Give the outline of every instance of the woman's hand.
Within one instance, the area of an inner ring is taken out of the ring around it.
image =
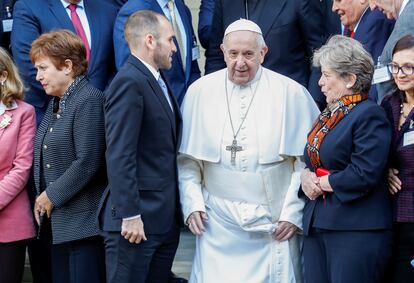
[[[35,218],[36,216],[36,212],[37,210],[41,217],[44,213],[47,213],[48,218],[50,218],[52,210],[53,210],[53,204],[48,197],[45,190],[36,198],[35,205]]]
[[[301,182],[302,190],[309,199],[314,200],[318,197],[323,194],[322,190],[319,186],[319,179],[314,172],[312,172],[307,168],[306,168],[302,171],[301,178]]]
[[[329,182],[329,178],[327,177],[330,175],[326,175],[319,178],[319,184],[321,189],[325,192],[327,192],[332,193],[333,191],[333,190]]]
[[[208,220],[207,214],[205,212],[199,211],[193,211],[187,219],[186,223],[192,233],[195,235],[201,236],[205,229],[203,222],[204,221]]]
[[[398,176],[397,176],[399,172],[397,169],[393,168],[389,168],[388,171],[388,178],[389,192],[393,195],[397,193],[401,190],[402,186],[401,188],[402,183]]]

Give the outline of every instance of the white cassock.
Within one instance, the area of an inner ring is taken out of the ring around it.
[[[302,228],[302,212],[304,204],[297,195],[300,184],[300,174],[305,164],[299,159],[303,154],[307,134],[319,112],[309,93],[301,85],[286,77],[261,67],[250,84],[246,86],[238,86],[229,81],[225,69],[216,72],[203,77],[191,85],[187,93],[182,107],[183,115],[183,137],[178,161],[181,202],[185,221],[193,211],[205,211],[209,218],[205,223],[206,231],[196,239],[196,250],[189,282],[205,283],[222,282],[230,283],[293,282],[301,282],[300,259],[300,240],[298,235],[287,241],[280,242],[272,239],[271,234],[275,231],[278,221],[287,221]],[[246,117],[237,136],[238,145],[242,145],[242,151],[236,152],[236,165],[231,165],[231,153],[225,148],[233,143],[233,135],[226,102],[225,81],[227,79],[227,91],[229,99],[231,117],[236,132],[244,116]],[[249,111],[247,111],[254,92],[255,96]]]

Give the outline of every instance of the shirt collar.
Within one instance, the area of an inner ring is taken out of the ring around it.
[[[67,2],[63,0],[60,0],[65,9],[69,6],[70,3]],[[83,10],[84,8],[84,1],[82,0],[78,3],[77,2],[78,7],[82,8]]]
[[[141,58],[137,57],[149,70],[155,78],[158,82],[158,80],[160,76],[159,70],[158,72],[154,67],[147,63],[143,60]]]
[[[170,1],[168,0],[157,0],[157,2],[160,6],[162,8],[166,7],[168,2]]]
[[[358,21],[353,30],[354,34],[355,33],[359,25],[361,20],[367,11],[369,9],[370,9],[368,5],[367,7],[361,15],[361,16]]]
[[[7,107],[1,100],[0,103],[0,115],[2,115],[8,110],[12,110],[18,108],[18,106],[16,102],[17,101],[13,101],[10,107]]]
[[[402,3],[399,13],[399,17],[406,6],[408,4],[409,0],[404,0]]]

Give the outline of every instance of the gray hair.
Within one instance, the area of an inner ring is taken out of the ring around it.
[[[335,35],[328,40],[328,42],[315,52],[313,56],[313,65],[317,67],[324,66],[339,74],[340,78],[346,78],[353,73],[356,77],[356,81],[351,90],[357,93],[366,93],[370,90],[374,69],[374,65],[372,57],[364,48],[361,43],[351,38],[339,35]]]
[[[263,37],[263,35],[255,32],[253,32],[256,36],[257,43],[257,47],[261,49],[267,47],[267,46]],[[225,44],[226,39],[229,34],[228,34],[223,37],[223,41],[222,42],[224,46]]]
[[[160,35],[160,17],[164,17],[164,16],[155,12],[147,10],[142,10],[136,12],[129,16],[126,22],[124,30],[125,38],[129,45],[130,49],[135,48],[138,46],[140,39],[144,38],[147,34],[151,34],[157,39]]]

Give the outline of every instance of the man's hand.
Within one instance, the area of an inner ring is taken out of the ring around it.
[[[278,226],[276,230],[273,234],[273,238],[278,241],[283,241],[288,240],[293,237],[296,232],[298,229],[298,227],[291,223],[286,221],[279,221],[278,224]]]
[[[46,191],[44,191],[36,198],[35,205],[35,217],[37,217],[36,220],[39,224],[38,218],[40,218],[39,215],[42,216],[46,212],[49,219],[54,206],[53,204],[48,197]]]
[[[202,222],[208,220],[207,214],[205,212],[199,211],[195,211],[191,213],[186,222],[191,232],[195,235],[201,236],[204,231],[205,231],[205,228]]]
[[[139,217],[134,219],[128,220],[122,220],[121,233],[122,236],[131,243],[134,243],[139,244],[142,240],[146,241],[147,240],[144,229],[144,225],[142,220],[141,217]]]

